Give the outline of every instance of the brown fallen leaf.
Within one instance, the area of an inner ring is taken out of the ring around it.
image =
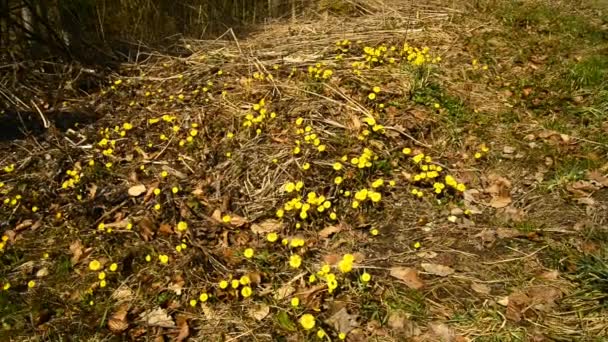
[[[230,220],[229,224],[238,228],[248,223],[248,221],[244,218],[237,215],[231,214],[222,214],[221,210],[217,209],[212,213],[211,218],[213,219],[219,223],[225,224],[227,223],[223,221],[223,217],[226,215],[230,216]]]
[[[259,223],[255,223],[251,225],[251,229],[253,233],[261,235],[273,232],[277,232],[281,231],[283,227],[283,223],[281,221],[273,219],[269,219]]]
[[[608,175],[603,175],[600,171],[596,170],[595,171],[591,171],[587,173],[587,178],[601,185],[601,186],[608,187]]]
[[[491,290],[492,289],[488,286],[484,284],[478,283],[471,283],[471,289],[476,292],[482,294],[490,294]]]
[[[160,184],[159,181],[155,181],[153,182],[148,184],[147,189],[147,191],[143,199],[144,204],[145,203],[149,201],[154,195],[154,191],[159,185]]]
[[[334,327],[336,331],[348,334],[350,331],[359,326],[357,320],[357,316],[349,314],[346,308],[342,308],[342,309],[332,315],[332,316],[325,320],[325,323]]]
[[[24,220],[15,226],[14,230],[17,232],[18,232],[32,226],[33,224],[33,220],[29,219],[25,219],[27,220]]]
[[[497,228],[496,231],[496,236],[500,239],[504,239],[520,237],[524,236],[526,235],[519,230],[511,228]]]
[[[333,234],[340,232],[342,230],[342,226],[340,225],[333,225],[323,228],[320,232],[319,230],[318,235],[322,238],[327,238]]]
[[[148,310],[140,314],[140,318],[149,326],[154,326],[166,328],[174,328],[176,325],[173,319],[166,311],[166,310],[159,307]]]
[[[84,249],[80,240],[76,240],[70,244],[69,249],[72,255],[71,260],[71,265],[75,265],[80,261],[83,254]]]
[[[444,277],[445,277],[454,273],[456,271],[450,267],[444,265],[429,263],[421,263],[421,267],[428,273],[439,276]]]
[[[340,261],[341,257],[340,255],[333,253],[331,254],[327,254],[323,256],[322,257],[323,262],[329,265],[336,265]]]
[[[531,300],[525,293],[521,292],[514,292],[508,296],[507,308],[506,313],[506,318],[514,322],[518,322],[522,320],[524,314],[528,307],[531,302]]]
[[[109,319],[107,324],[108,328],[112,333],[117,334],[121,333],[127,329],[129,325],[127,321],[128,305],[125,304],[118,307],[111,315]]]
[[[35,276],[38,278],[42,278],[47,276],[49,273],[49,271],[47,267],[43,267],[37,271]]]
[[[97,185],[93,184],[92,184],[88,187],[89,197],[90,199],[94,199],[96,195],[98,189]]]
[[[159,226],[159,233],[166,236],[172,235],[174,232],[172,226],[166,223],[164,223]]]
[[[454,341],[455,337],[455,332],[444,323],[440,322],[433,322],[429,324],[429,333],[428,331],[429,336],[433,341],[450,342]]]
[[[423,281],[419,279],[417,270],[412,268],[404,267],[394,267],[390,269],[390,275],[402,281],[406,285],[411,288],[416,289],[421,289],[424,285]]]
[[[117,302],[129,301],[133,299],[134,298],[134,294],[132,290],[126,285],[122,284],[124,285],[121,285],[112,293],[111,298]]]
[[[489,205],[494,208],[503,208],[509,205],[512,201],[510,197],[502,196],[498,196],[494,197],[490,200]]]
[[[286,284],[281,287],[277,290],[276,291],[274,295],[274,299],[279,300],[285,299],[286,298],[292,295],[296,290],[292,285]]]
[[[552,271],[547,271],[540,274],[539,277],[540,278],[546,280],[556,280],[559,276],[559,271],[555,270],[550,270]]]
[[[138,185],[131,186],[128,190],[128,194],[133,197],[136,197],[142,195],[145,191],[146,193],[146,186],[142,184],[136,184]]]
[[[187,339],[190,333],[188,322],[186,317],[182,315],[180,315],[176,317],[176,319],[177,325],[179,329],[179,331],[177,335],[174,340],[176,342],[181,342]]]
[[[532,307],[536,310],[547,313],[551,311],[556,306],[556,301],[562,297],[563,293],[559,288],[551,286],[545,286],[541,285],[539,286],[535,286],[528,288],[526,292],[532,302]]]
[[[155,234],[155,230],[156,230],[154,222],[151,218],[147,217],[143,217],[138,223],[139,231],[143,238],[146,242],[151,240]]]
[[[496,208],[502,208],[507,206],[512,202],[510,192],[511,182],[505,178],[494,174],[488,176],[487,180],[490,185],[485,189],[485,192],[491,195],[491,201],[486,205]]]
[[[254,306],[250,307],[247,313],[250,317],[258,321],[261,321],[269,315],[270,311],[270,307],[263,303],[259,303],[261,304],[252,305]]]

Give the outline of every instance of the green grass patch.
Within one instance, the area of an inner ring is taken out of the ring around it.
[[[593,87],[606,87],[608,83],[608,55],[591,55],[586,57],[579,62],[572,65],[567,76],[568,80],[571,84],[572,89],[577,89]]]

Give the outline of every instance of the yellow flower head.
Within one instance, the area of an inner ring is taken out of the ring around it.
[[[297,297],[295,297],[291,299],[290,303],[292,307],[297,308],[299,306],[300,302],[299,298]]]
[[[383,179],[381,178],[376,180],[372,183],[372,187],[375,188],[381,187],[384,183]]]
[[[188,224],[186,222],[182,221],[179,221],[177,225],[177,230],[181,232],[186,231],[188,228]]]
[[[97,271],[97,270],[101,269],[101,264],[98,260],[94,260],[89,263],[89,269],[93,271]]]
[[[254,250],[251,248],[247,248],[243,253],[244,256],[249,259],[253,257],[254,255]]]
[[[242,285],[249,285],[251,282],[250,278],[246,275],[242,276],[239,280],[239,283]]]
[[[251,296],[253,292],[251,288],[252,287],[246,286],[241,289],[241,295],[245,298],[247,298]]]
[[[207,301],[209,297],[207,293],[201,293],[199,297],[200,302],[205,302]]]
[[[289,265],[293,268],[299,268],[301,264],[302,260],[300,256],[298,255],[291,255],[289,261]]]
[[[310,330],[310,329],[314,328],[315,324],[315,318],[313,315],[309,314],[303,314],[299,321],[302,327],[306,330]]]
[[[228,282],[225,280],[223,280],[219,282],[219,287],[222,289],[226,289],[228,286]]]
[[[380,201],[382,196],[381,195],[380,193],[376,192],[369,192],[369,194],[368,195],[371,201],[376,203]]]
[[[30,280],[27,285],[28,285],[29,288],[32,288],[36,286],[36,282],[34,280]]]
[[[109,267],[109,269],[111,272],[115,272],[117,270],[118,266],[116,263],[112,263]]]
[[[352,261],[344,260],[344,259],[339,262],[338,267],[342,273],[347,273],[351,271],[352,269],[353,264]]]
[[[371,275],[368,273],[364,272],[360,277],[360,280],[365,283],[369,282],[371,279]]]
[[[230,215],[225,215],[222,217],[222,221],[225,223],[229,223],[231,222],[231,218]]]
[[[271,233],[269,233],[266,238],[269,242],[273,242],[277,241],[278,238],[278,234],[273,232]]]

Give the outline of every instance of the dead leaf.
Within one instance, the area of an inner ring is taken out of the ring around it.
[[[190,333],[189,326],[186,317],[182,315],[181,315],[176,318],[177,324],[179,328],[179,332],[174,341],[177,342],[181,342],[187,339]]]
[[[492,289],[488,286],[484,284],[476,283],[472,283],[471,285],[471,289],[476,292],[482,294],[486,294],[486,295],[490,294],[491,290]]]
[[[584,180],[581,180],[568,184],[567,189],[573,193],[577,193],[577,191],[588,192],[594,192],[600,189],[599,188],[596,184],[595,184],[589,181]],[[588,195],[583,193],[583,196]]]
[[[261,235],[273,232],[277,232],[281,231],[283,227],[283,223],[281,221],[273,219],[269,219],[260,223],[256,223],[251,225],[251,229],[253,233]]]
[[[515,152],[515,148],[511,146],[504,146],[503,149],[503,153],[508,154],[513,154]]]
[[[144,217],[138,222],[138,226],[141,234],[143,238],[146,242],[151,240],[155,234],[155,226],[153,220],[148,217]]]
[[[531,299],[524,293],[520,292],[516,292],[508,295],[508,300],[506,314],[506,318],[514,322],[518,322],[521,321],[531,301]]]
[[[456,271],[450,267],[444,265],[429,263],[421,263],[421,267],[427,272],[431,274],[443,277],[453,274]]]
[[[393,311],[389,316],[387,323],[388,327],[398,333],[400,337],[406,338],[410,338],[421,334],[421,330],[416,323],[408,319],[403,311]]]
[[[136,197],[142,195],[145,191],[146,193],[146,186],[142,184],[138,184],[138,185],[131,186],[128,190],[128,194],[133,197]]]
[[[463,193],[465,208],[468,209],[471,213],[472,214],[479,214],[483,212],[478,208],[478,207],[473,204],[479,202],[478,196],[479,198],[480,194],[479,190],[475,189],[468,189]]]
[[[428,259],[433,259],[433,258],[437,257],[438,254],[436,252],[430,251],[421,251],[416,254],[418,257]]]
[[[248,315],[252,318],[258,321],[262,321],[264,318],[268,316],[270,312],[270,308],[268,305],[261,303],[262,304],[257,304],[252,306],[248,311]]]
[[[230,216],[230,220],[229,224],[238,228],[239,228],[248,223],[248,221],[244,218],[237,215],[231,214],[227,214]],[[225,224],[221,210],[217,209],[212,213],[212,216],[210,217],[219,223]]]
[[[346,308],[342,308],[342,309],[335,313],[329,318],[325,320],[326,324],[331,325],[336,329],[334,330],[344,333],[348,333],[355,328],[359,326],[357,320],[357,316],[349,314]]]
[[[418,273],[416,269],[405,267],[394,267],[390,269],[390,275],[400,280],[405,283],[408,287],[415,289],[419,289],[423,287],[424,283],[418,277]]]
[[[524,236],[524,235],[521,231],[511,228],[497,228],[496,230],[496,234],[499,239],[505,239],[519,237]]]
[[[83,254],[83,247],[80,240],[76,240],[70,244],[69,249],[72,254],[71,261],[71,265],[75,265],[80,261]]]
[[[340,225],[333,225],[323,228],[320,232],[319,230],[318,235],[322,238],[327,238],[333,234],[340,232],[342,230],[342,226]]]
[[[169,283],[168,290],[169,290],[173,291],[176,295],[180,296],[182,293],[183,287],[185,283],[182,278],[181,280],[179,280],[170,284]]]
[[[539,278],[547,280],[556,280],[559,276],[559,271],[555,270],[550,270],[552,271],[543,272],[543,273],[539,275]]]
[[[49,273],[49,272],[48,268],[44,267],[40,269],[36,272],[36,277],[38,278],[42,278],[48,275]]]
[[[111,332],[117,334],[121,333],[127,329],[129,325],[127,321],[128,305],[121,305],[117,310],[112,313],[108,321],[108,327]]]
[[[274,295],[274,299],[279,300],[285,299],[286,298],[292,295],[296,290],[292,285],[286,284],[278,289]]]
[[[511,203],[511,198],[510,194],[511,182],[505,178],[494,174],[491,174],[487,179],[490,185],[484,191],[492,196],[491,201],[486,205],[496,208],[501,208],[505,207]]]
[[[176,325],[171,316],[163,308],[157,307],[158,308],[148,310],[140,314],[140,318],[149,326],[154,326],[166,328],[174,328]]]
[[[248,222],[245,218],[232,214],[234,215],[230,215],[231,217],[230,223],[231,225],[236,227],[239,228],[249,223]]]
[[[503,208],[509,205],[512,201],[510,197],[505,197],[493,197],[489,203],[490,206],[494,208]]]
[[[550,286],[536,286],[529,288],[526,292],[532,302],[532,307],[535,309],[546,313],[552,311],[552,310],[556,304],[555,301],[562,297],[562,291],[556,287]]]
[[[434,341],[443,342],[450,342],[454,341],[455,336],[454,331],[450,328],[444,323],[440,322],[433,322],[429,324],[430,332],[429,330],[430,336]]]
[[[602,173],[596,170],[595,171],[591,171],[587,173],[587,178],[605,187],[608,187],[608,177],[603,175],[602,174]]]
[[[333,253],[331,254],[327,254],[323,256],[322,257],[323,262],[329,265],[336,265],[341,260],[341,256],[337,254]]]
[[[133,292],[128,286],[124,284],[120,286],[112,293],[111,298],[117,302],[129,301],[129,300],[133,299]]]
[[[188,178],[188,176],[182,172],[181,172],[166,165],[162,165],[162,170],[166,171],[171,174],[178,178],[183,180]]]
[[[91,184],[88,188],[89,193],[89,197],[90,199],[94,199],[96,195],[98,187],[95,184]]]
[[[173,230],[172,226],[166,223],[164,223],[160,225],[159,229],[159,233],[166,236],[172,235],[174,231]]]
[[[17,232],[18,232],[32,226],[33,222],[34,221],[30,219],[26,219],[17,225],[14,230]]]
[[[217,210],[214,210],[211,216],[211,218],[218,222],[219,223],[224,223],[222,219],[222,214],[220,210],[219,209],[215,209]]]
[[[583,197],[581,198],[577,198],[575,199],[577,203],[586,205],[591,207],[596,205],[597,203],[593,198],[589,197]]]
[[[160,184],[159,181],[155,181],[153,182],[148,184],[147,189],[147,191],[143,199],[144,204],[145,203],[149,201],[154,196],[154,191],[159,185]]]
[[[506,222],[510,222],[510,221],[518,223],[523,221],[526,215],[526,214],[523,209],[517,208],[511,205],[509,205],[498,211],[497,210],[497,215],[504,219]]]

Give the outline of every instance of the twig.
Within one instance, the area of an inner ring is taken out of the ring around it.
[[[484,262],[483,264],[487,265],[491,265],[503,263],[520,260],[523,259],[528,258],[536,254],[542,250],[548,247],[548,245],[546,245],[531,253],[523,256],[521,257],[507,259],[491,262]]]

